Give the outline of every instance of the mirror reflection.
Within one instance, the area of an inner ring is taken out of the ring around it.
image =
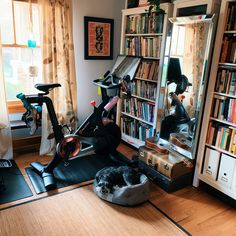
[[[170,19],[173,25],[171,38],[170,55],[167,67],[167,75],[164,79],[166,84],[166,92],[164,116],[161,123],[160,134],[160,138],[168,140],[176,150],[188,157],[192,159],[194,151],[196,136],[198,132],[198,126],[200,118],[200,112],[205,85],[206,87],[205,79],[207,75],[209,52],[213,25],[212,16],[202,15],[203,16],[185,17],[179,17]]]

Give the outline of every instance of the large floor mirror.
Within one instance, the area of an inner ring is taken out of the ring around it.
[[[210,56],[212,41],[212,37],[214,26],[214,15],[198,15],[200,16],[181,17],[171,18],[170,21],[172,25],[172,32],[170,40],[170,44],[166,47],[169,53],[165,60],[165,68],[161,83],[165,92],[165,96],[161,95],[164,100],[164,108],[162,114],[160,133],[160,137],[168,146],[168,148],[188,158],[193,159],[195,155],[197,143],[197,139],[201,122],[201,110],[204,105],[204,95],[206,87],[210,61]]]

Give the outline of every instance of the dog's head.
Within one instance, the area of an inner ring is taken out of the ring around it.
[[[96,191],[102,193],[100,194],[106,195],[110,193],[112,189],[112,185],[108,180],[105,174],[104,176],[100,176],[100,177],[96,179],[97,181]]]

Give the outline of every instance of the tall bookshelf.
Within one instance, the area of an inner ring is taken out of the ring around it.
[[[216,37],[213,58],[204,114],[198,153],[198,155],[194,179],[194,186],[198,186],[200,180],[208,184],[236,200],[236,0],[222,0]]]
[[[119,102],[117,116],[117,122],[121,129],[122,133],[122,139],[137,148],[145,143],[145,139],[152,136],[157,127],[158,121],[159,96],[161,83],[161,77],[163,70],[163,64],[168,24],[168,18],[171,16],[173,8],[171,3],[165,3],[160,5],[160,8],[164,10],[165,14],[163,14],[153,11],[149,14],[148,13],[149,6],[131,8],[122,10],[122,24],[121,37],[120,54],[125,55],[141,57],[141,61],[134,79],[131,84],[131,98],[129,98],[126,93],[121,93],[121,101]]]

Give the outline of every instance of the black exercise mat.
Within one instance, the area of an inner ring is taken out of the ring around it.
[[[96,173],[100,170],[105,167],[113,166],[117,166],[119,164],[114,161],[107,155],[99,155],[96,154],[88,156],[80,157],[69,162],[70,164],[66,167],[63,162],[57,167],[56,167],[54,171],[54,175],[56,179],[57,184],[57,188],[60,188],[94,179]],[[42,178],[34,171],[32,167],[26,167],[26,171],[28,175],[37,194],[41,193],[46,192],[43,182]],[[121,153],[116,155],[120,155],[125,158]]]
[[[12,165],[12,167],[8,168],[0,168],[0,182],[2,181],[4,186],[3,190],[0,191],[0,204],[2,204],[32,196],[33,195],[29,187],[20,171],[15,162],[16,161],[11,161]]]

